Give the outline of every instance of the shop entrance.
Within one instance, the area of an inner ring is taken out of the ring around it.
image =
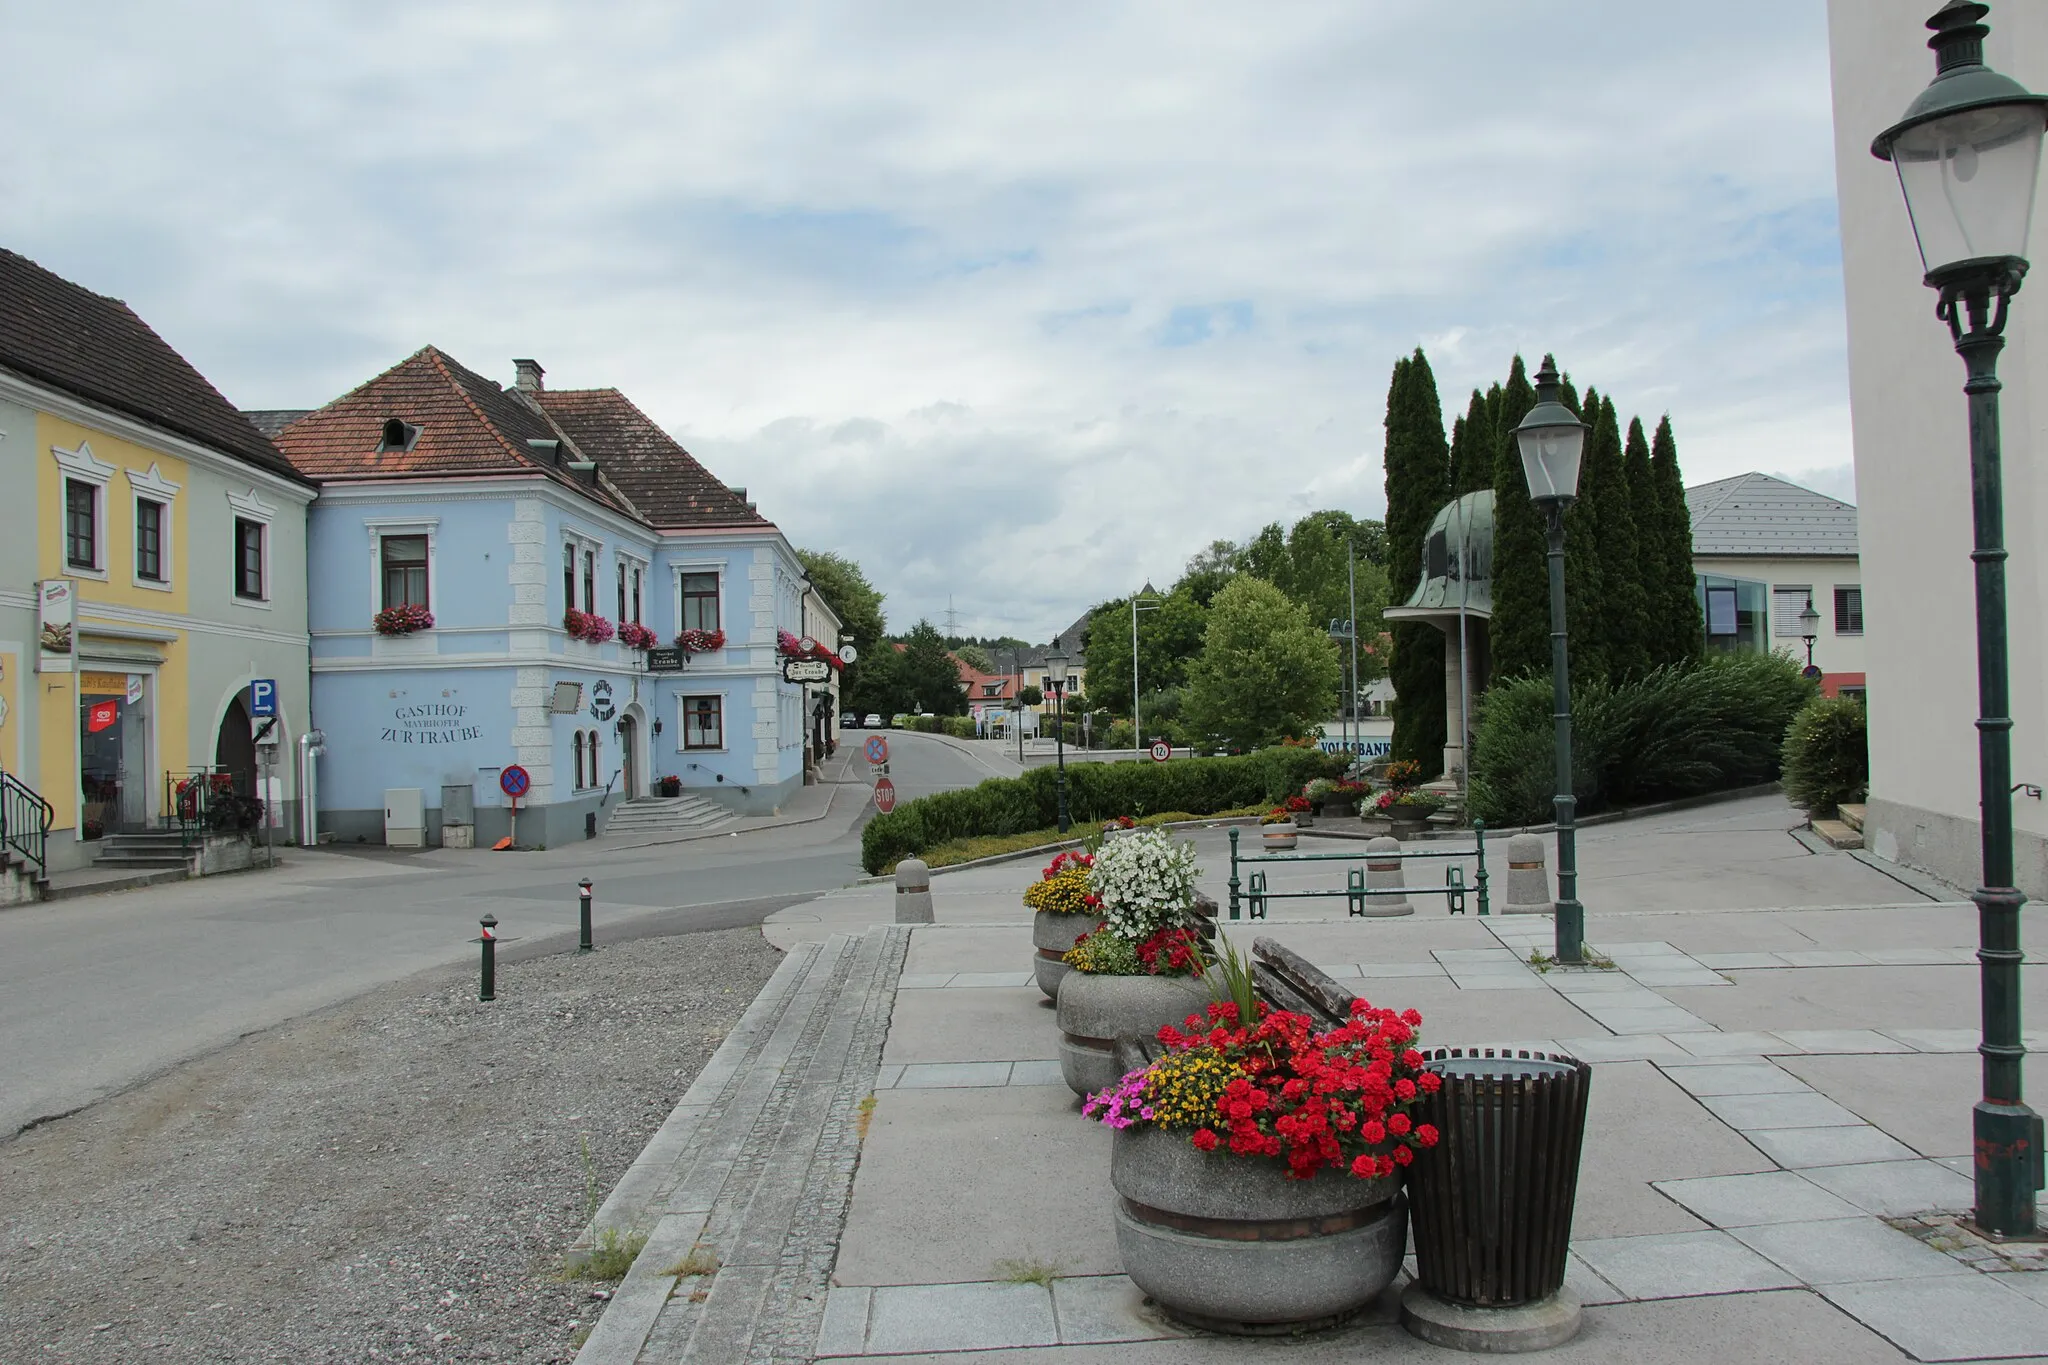
[[[244,693],[237,693],[227,707],[218,731],[214,761],[216,773],[228,775],[232,780],[232,788],[237,796],[257,797],[257,759],[250,718]]]
[[[97,839],[108,833],[142,830],[147,827],[150,786],[151,679],[147,674],[87,671],[80,674],[80,838]]]

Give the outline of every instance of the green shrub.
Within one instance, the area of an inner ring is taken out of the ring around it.
[[[943,733],[953,738],[972,739],[977,735],[976,722],[972,716],[952,716],[943,718],[942,723]]]
[[[1861,701],[1852,697],[1818,697],[1809,702],[1795,717],[1785,735],[1781,756],[1785,788],[1790,799],[1818,819],[1834,815],[1841,804],[1861,801],[1868,788],[1867,714]]]
[[[1616,687],[1600,681],[1578,689],[1573,698],[1573,787],[1582,813],[1610,806],[1672,799],[1764,782],[1777,777],[1785,729],[1815,692],[1788,654],[1713,655],[1695,665],[1666,667]],[[1525,677],[1494,685],[1481,700],[1471,763],[1470,804],[1473,814],[1495,825],[1535,823],[1553,818],[1554,760],[1550,679]]]
[[[1208,759],[1074,763],[1065,769],[1072,822],[1081,827],[1124,815],[1141,817],[1165,810],[1203,815],[1251,805],[1275,803],[1298,791],[1307,780],[1340,772],[1344,760],[1309,747],[1278,747],[1247,755]],[[1049,766],[1031,769],[1019,778],[995,778],[966,789],[942,792],[905,802],[888,814],[874,816],[862,833],[862,863],[870,875],[933,846],[958,839],[1019,834],[1057,824],[1057,771]]]
[[[1102,733],[1103,747],[1111,749],[1129,749],[1134,747],[1136,740],[1136,733],[1130,721],[1118,719],[1110,723]]]

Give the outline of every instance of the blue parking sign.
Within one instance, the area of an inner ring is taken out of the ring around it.
[[[250,713],[253,718],[268,718],[277,716],[277,685],[274,679],[256,679],[250,683]]]

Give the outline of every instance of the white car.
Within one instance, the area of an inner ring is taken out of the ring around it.
[[[863,728],[878,728],[882,726],[882,717],[878,714],[874,713],[870,713],[864,717]]]

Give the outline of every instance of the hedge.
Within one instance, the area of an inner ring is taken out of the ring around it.
[[[1200,815],[1284,799],[1315,777],[1339,775],[1345,760],[1314,748],[1289,746],[1235,757],[1071,764],[1066,769],[1069,810],[1075,824],[1083,826],[1126,815],[1137,817],[1162,811],[1182,811]],[[862,835],[862,863],[870,874],[952,839],[1021,833],[1057,824],[1056,769],[1041,766],[1017,778],[992,778],[974,787],[917,798],[871,820]]]
[[[1868,789],[1867,717],[1863,703],[1854,697],[1817,697],[1798,713],[1787,732],[1782,753],[1783,780],[1788,797],[1815,818],[1832,817],[1840,804],[1861,801]]]
[[[1578,690],[1573,699],[1573,785],[1581,814],[1609,806],[1679,798],[1776,779],[1787,728],[1816,692],[1788,654],[1712,655],[1697,664],[1661,668],[1640,679],[1613,686],[1600,681]],[[1555,766],[1549,677],[1524,677],[1494,685],[1480,701],[1471,762],[1469,803],[1472,814],[1498,826],[1545,822],[1553,817]]]

